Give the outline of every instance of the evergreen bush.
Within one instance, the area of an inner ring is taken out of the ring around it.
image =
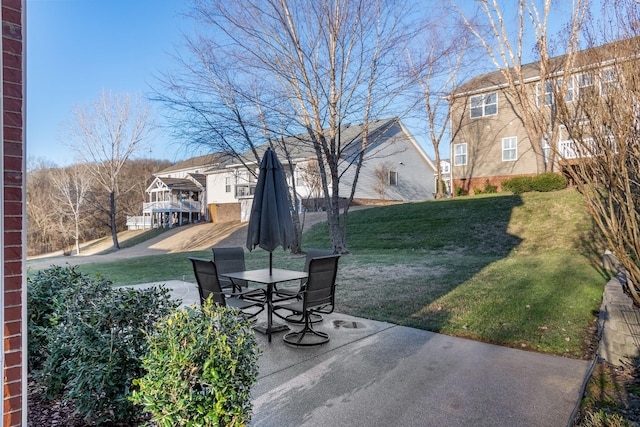
[[[468,195],[468,191],[461,187],[457,186],[454,188],[454,192],[455,196],[464,196]]]
[[[258,370],[257,362],[259,353],[251,327],[251,323],[236,310],[217,306],[209,299],[202,307],[190,308],[175,313],[159,324],[154,334],[148,335],[148,352],[142,361],[147,373],[133,383],[139,388],[133,394],[132,399],[135,403],[143,405],[152,415],[152,421],[160,426],[241,426],[249,423],[251,410],[250,391],[257,378]]]
[[[512,178],[502,181],[502,188],[507,191],[510,191],[515,194],[521,194],[527,192],[533,191],[534,188],[533,183],[533,178],[528,176],[520,176]]]
[[[121,422],[139,417],[143,411],[129,400],[133,379],[143,375],[141,358],[146,351],[146,332],[151,332],[157,320],[174,311],[178,304],[170,299],[169,290],[163,287],[136,290],[129,288],[114,288],[109,280],[102,278],[93,280],[72,269],[60,269],[56,267],[40,276],[39,285],[50,285],[57,292],[52,292],[56,301],[48,307],[44,302],[45,291],[41,289],[35,304],[41,306],[33,314],[49,312],[49,325],[41,330],[49,334],[42,355],[42,368],[33,375],[49,397],[58,397],[73,402],[76,411],[82,415],[88,423],[100,424]],[[37,320],[43,317],[34,316]]]
[[[546,192],[559,190],[563,189],[567,187],[567,179],[562,175],[555,173],[551,172],[547,172],[538,175],[533,178],[533,190],[540,192]]]
[[[492,185],[489,181],[488,178],[485,182],[484,189],[479,189],[479,188],[474,190],[474,194],[478,195],[481,194],[493,194],[497,193],[498,188],[496,185]]]
[[[77,266],[67,267],[52,266],[51,268],[39,271],[32,277],[27,277],[27,304],[28,362],[30,371],[40,369],[48,356],[47,351],[48,341],[51,337],[51,330],[56,325],[63,310],[65,300],[60,296],[74,288],[82,288],[90,281],[88,277],[77,271]]]

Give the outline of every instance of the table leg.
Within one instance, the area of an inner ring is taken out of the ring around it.
[[[273,284],[267,284],[267,323],[265,328],[264,323],[254,326],[254,329],[260,332],[267,334],[268,338],[268,342],[271,342],[271,335],[273,332],[277,332],[289,330],[289,328],[287,325],[279,324],[273,325],[272,316],[273,303],[272,299],[273,289]]]
[[[271,342],[272,324],[272,298],[273,286],[272,284],[268,284],[267,289],[267,328],[268,342]]]

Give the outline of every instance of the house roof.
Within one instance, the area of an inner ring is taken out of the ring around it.
[[[171,190],[188,191],[192,191],[196,192],[201,191],[206,187],[206,176],[203,174],[188,174],[193,179],[185,178],[178,178],[158,177],[151,183],[147,189],[147,193],[154,188],[161,188],[158,183],[162,184],[166,187]]]
[[[193,180],[194,180],[200,184],[203,188],[206,186],[206,175],[204,174],[200,174],[190,173],[189,176],[191,176]]]
[[[284,141],[291,158],[296,159],[307,159],[316,155],[315,149],[308,134],[302,133],[294,136],[286,137]],[[340,138],[344,145],[342,149],[344,155],[348,155],[354,151],[349,149],[354,146],[359,151],[364,129],[364,125],[355,125],[347,124],[340,127]],[[370,144],[375,144],[377,132],[383,132],[388,129],[399,120],[396,118],[382,119],[369,123],[369,132]],[[247,151],[240,156],[248,163],[255,162],[253,151]],[[266,143],[256,149],[258,156],[261,158],[269,145],[270,144]],[[274,143],[275,152],[282,158],[284,157],[278,143]]]
[[[220,153],[212,153],[209,154],[191,158],[177,163],[156,173],[156,175],[166,174],[168,173],[185,170],[191,170],[199,168],[207,168],[223,162],[229,158],[228,154]]]
[[[631,47],[636,46],[640,43],[640,37],[634,37],[634,38],[621,40],[576,52],[576,56],[574,60],[574,71],[595,66],[613,58],[620,49],[627,49]],[[458,87],[453,93],[453,97],[456,97],[485,91],[489,89],[495,89],[503,87],[507,85],[507,81],[502,70],[498,70],[475,77]],[[535,62],[522,65],[522,75],[525,81],[534,81],[540,79],[540,61]],[[562,67],[568,55],[562,55],[548,59],[550,64],[551,75],[562,73]],[[514,69],[510,68],[510,72],[514,73]]]

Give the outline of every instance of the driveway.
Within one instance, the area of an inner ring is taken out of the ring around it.
[[[27,259],[27,268],[37,270],[46,268],[52,265],[78,265],[97,262],[109,262],[124,259],[161,254],[201,250],[206,250],[215,245],[234,247],[233,246],[246,247],[247,223],[233,222],[225,223],[206,223],[189,225],[175,228],[146,241],[132,247],[105,254],[97,253],[108,250],[112,245],[110,240],[81,251],[81,255],[75,256],[64,256],[59,253],[52,256],[33,257]],[[315,224],[326,220],[326,212],[312,212],[305,214],[303,232]]]

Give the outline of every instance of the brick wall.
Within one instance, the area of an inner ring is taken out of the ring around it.
[[[501,192],[503,187],[501,185],[503,180],[514,178],[514,176],[493,176],[489,177],[484,177],[461,179],[453,179],[453,192],[455,196],[455,188],[461,188],[468,192],[469,195],[473,195],[477,189],[484,191],[486,182],[488,181],[490,185],[494,185],[498,187],[496,191]],[[529,176],[533,177],[536,174],[529,174],[525,175],[517,175],[520,176]]]
[[[241,207],[240,203],[220,203],[218,204],[209,204],[209,207],[211,222],[216,223],[239,221],[241,216]]]
[[[23,19],[24,9],[22,0],[1,0],[2,24],[2,58],[3,178],[4,209],[3,218],[4,262],[2,269],[4,280],[3,308],[4,312],[4,378],[3,427],[20,426],[26,417],[23,413],[23,404],[26,400],[25,382],[23,378],[26,350],[23,345],[26,341],[22,334],[23,328],[22,317],[25,301],[23,301],[23,237],[24,187],[24,159],[25,151],[23,133],[24,114],[23,83],[24,70],[23,39]]]

